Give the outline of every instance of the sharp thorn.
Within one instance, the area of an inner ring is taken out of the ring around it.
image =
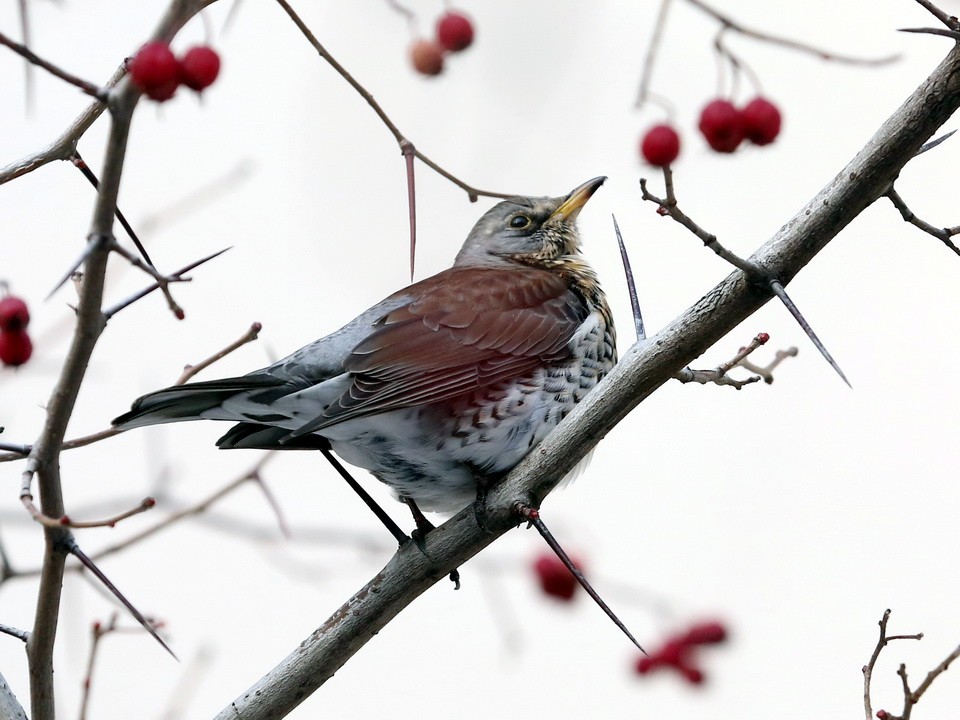
[[[542,519],[537,511],[526,508],[525,512],[521,512],[522,516],[535,527],[548,545],[576,579],[586,592],[638,649],[645,654],[648,654],[625,625],[600,596],[566,553],[546,526]]]
[[[772,279],[769,283],[769,287],[781,301],[798,323],[824,358],[831,366],[845,383],[852,389],[852,385],[831,355],[820,340],[812,328],[800,312],[779,281]]]
[[[140,624],[175,660],[180,661],[175,654],[159,635],[151,623],[132,604],[79,547],[70,537],[63,542],[66,550],[80,561],[88,570],[95,575]]]

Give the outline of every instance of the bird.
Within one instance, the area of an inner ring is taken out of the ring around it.
[[[122,430],[156,424],[207,419],[236,423],[216,444],[222,449],[330,449],[349,464],[369,471],[414,511],[450,513],[463,509],[517,465],[613,367],[617,360],[614,322],[596,274],[583,258],[576,216],[607,178],[598,176],[560,197],[512,197],[496,204],[477,221],[449,268],[390,295],[332,333],[305,346],[273,364],[243,376],[174,386],[141,396],[112,423]]]

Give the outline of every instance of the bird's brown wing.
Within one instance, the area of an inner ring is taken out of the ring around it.
[[[346,420],[406,407],[443,401],[508,378],[521,376],[569,354],[568,343],[589,312],[583,300],[569,289],[563,277],[534,268],[485,269],[452,268],[402,291],[411,301],[383,317],[368,337],[356,346],[343,365],[353,376],[352,386],[320,415],[291,434],[294,438]]]

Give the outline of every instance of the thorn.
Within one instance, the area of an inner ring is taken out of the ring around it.
[[[535,527],[548,545],[576,579],[586,592],[640,651],[647,655],[646,651],[635,638],[620,619],[615,614],[592,586],[566,553],[546,526],[541,518],[538,510],[519,503],[514,508],[515,512]]]
[[[637,338],[638,341],[646,339],[645,329],[635,285],[634,277],[628,255],[615,215],[612,215],[613,222],[622,260],[632,308]]]
[[[852,386],[847,378],[836,362],[786,292],[781,283],[777,280],[769,280],[769,286],[773,293],[779,298],[807,335],[821,354],[851,390]]]
[[[84,250],[78,259],[71,265],[69,269],[58,281],[53,288],[43,300],[48,301],[73,275],[85,262],[93,253],[100,249],[107,240],[106,236],[98,235],[89,240]]]
[[[72,537],[69,536],[61,542],[66,551],[73,555],[100,580],[103,584],[131,614],[175,660],[180,661],[175,654],[159,635],[151,623],[146,619],[105,575],[87,555],[81,550]]]

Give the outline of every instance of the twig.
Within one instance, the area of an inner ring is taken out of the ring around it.
[[[960,248],[950,239],[954,236],[960,234],[960,226],[938,228],[928,223],[915,215],[896,190],[893,184],[885,194],[899,212],[904,220],[944,243],[955,254],[960,255]]]
[[[644,57],[641,75],[640,86],[635,104],[638,109],[647,101],[655,61],[666,25],[668,10],[672,0],[661,0],[654,26],[653,32]]]
[[[0,33],[0,44],[9,48],[32,64],[77,87],[85,93],[95,98],[102,103],[106,103],[108,99],[108,94],[106,90],[63,70],[38,56],[23,45]]]
[[[29,632],[4,624],[0,623],[0,633],[6,634],[21,640],[26,643],[29,638]]]
[[[687,367],[680,371],[674,378],[683,383],[696,382],[700,384],[706,384],[711,383],[723,386],[731,386],[738,390],[745,386],[759,381],[760,377],[755,375],[742,381],[729,377],[728,372],[734,367],[742,364],[751,353],[769,340],[769,335],[765,333],[760,333],[745,347],[740,348],[739,352],[730,360],[711,370],[698,370]]]
[[[194,365],[186,365],[181,375],[173,385],[182,385],[208,367],[217,362],[244,345],[249,343],[257,339],[259,333],[262,329],[262,325],[258,322],[253,322],[247,330],[247,331],[236,340],[207,358]]]
[[[725,27],[744,36],[760,41],[782,46],[789,49],[816,56],[823,60],[856,65],[876,66],[890,63],[899,59],[899,55],[894,55],[873,59],[844,55],[823,49],[786,37],[760,31],[745,26],[710,6],[701,0],[687,0],[687,2],[709,15]],[[925,0],[918,0],[921,4]]]
[[[28,59],[24,59],[25,107],[28,118],[33,110],[35,98],[34,65]],[[21,33],[22,42],[24,46],[28,47],[32,44],[31,37],[28,4],[27,0],[18,0],[18,7],[20,19]]]
[[[772,384],[774,380],[773,374],[773,370],[781,364],[787,357],[796,357],[798,354],[798,350],[794,345],[784,350],[777,350],[774,357],[766,366],[759,366],[755,364],[748,358],[742,359],[738,364],[745,369],[761,377],[766,384]]]
[[[850,388],[850,382],[785,290],[781,281],[755,263],[741,258],[724,247],[713,234],[708,232],[680,210],[673,185],[673,173],[669,166],[663,168],[666,196],[661,198],[649,192],[645,178],[640,179],[642,199],[658,204],[658,214],[668,216],[685,227],[703,241],[704,245],[720,257],[745,273],[751,281],[767,287],[785,306],[824,358]]]
[[[888,636],[886,633],[888,621],[891,613],[891,609],[886,609],[879,622],[879,639],[867,664],[862,669],[864,677],[864,691],[863,695],[866,720],[872,720],[873,714],[871,699],[871,684],[873,672],[882,649],[892,640],[906,639],[919,640],[923,637],[922,633],[910,635],[902,635]]]
[[[115,630],[118,617],[116,613],[113,613],[108,623],[103,627],[100,622],[93,623],[91,630],[91,645],[88,657],[86,674],[82,686],[82,695],[79,716],[79,720],[86,720],[93,679],[93,673],[98,652],[100,641],[105,635]]]
[[[258,478],[260,472],[273,455],[267,452],[249,469],[221,488],[197,503],[172,514],[154,525],[115,544],[107,547],[95,553],[91,556],[93,560],[98,561],[117,553],[152,536],[183,519],[203,513],[211,506],[247,482]]]
[[[403,150],[405,142],[410,143],[374,98],[323,46],[286,0],[276,0],[281,7],[322,58],[353,87],[356,92],[367,102],[394,137]],[[472,203],[481,196],[497,198],[510,198],[514,195],[481,190],[466,183],[439,166],[414,147],[413,153],[415,157],[439,174],[465,191]]]
[[[955,17],[949,15],[938,7],[930,0],[917,0],[915,1],[929,12],[948,28],[952,30],[960,30],[960,21]]]
[[[128,307],[137,301],[161,287],[161,282],[158,281],[131,296],[117,304],[103,311],[104,317],[108,320],[120,311]],[[189,264],[165,277],[165,281],[167,284],[175,282],[186,282],[190,279],[183,277],[186,273],[215,258],[226,252],[231,248],[227,247]]]
[[[617,616],[587,580],[580,570],[563,549],[543,521],[537,509],[518,503],[515,507],[515,512],[530,524],[534,526],[551,549],[563,563],[582,587],[595,602],[614,623],[643,654],[647,653],[621,620]]]
[[[185,313],[170,293],[169,286],[172,282],[180,282],[175,279],[172,280],[158,271],[153,265],[145,262],[131,253],[114,240],[110,244],[110,249],[124,258],[132,265],[154,278],[157,284],[167,301],[170,310],[179,321],[185,319]]]
[[[119,513],[111,517],[102,520],[88,521],[74,521],[67,515],[61,515],[58,519],[48,516],[41,512],[34,504],[32,495],[22,494],[20,498],[22,503],[33,520],[45,527],[52,528],[80,528],[113,527],[120,521],[148,510],[155,506],[156,502],[154,498],[148,497],[143,500],[135,507]]]

